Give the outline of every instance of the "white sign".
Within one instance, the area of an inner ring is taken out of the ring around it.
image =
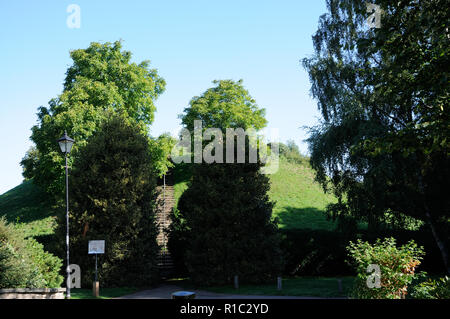
[[[89,241],[88,250],[88,254],[104,254],[105,246],[105,240],[91,240],[93,241]]]

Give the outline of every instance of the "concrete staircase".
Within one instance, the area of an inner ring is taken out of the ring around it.
[[[157,242],[161,249],[158,256],[158,265],[161,277],[166,278],[172,273],[174,267],[173,262],[167,247],[168,237],[167,231],[171,223],[170,215],[174,207],[175,202],[173,180],[169,171],[158,183],[157,189],[158,193],[157,203],[158,201],[158,209],[156,215],[156,221],[158,225],[159,231],[157,238]]]

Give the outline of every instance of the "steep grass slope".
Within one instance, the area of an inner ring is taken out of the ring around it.
[[[306,164],[301,165],[281,159],[278,172],[270,176],[271,183],[270,198],[276,203],[273,212],[274,216],[279,217],[280,227],[285,228],[299,228],[322,229],[333,230],[336,224],[326,219],[325,209],[327,205],[335,200],[333,196],[324,193],[320,185],[314,181],[314,171]]]
[[[319,184],[314,181],[314,171],[306,164],[301,164],[293,163],[281,158],[279,169],[275,174],[269,175],[271,182],[270,199],[276,203],[274,208],[273,215],[279,218],[279,226],[283,228],[304,228],[333,230],[336,224],[326,219],[325,209],[327,205],[335,200],[332,195],[325,194]],[[175,200],[177,201],[187,187],[191,173],[188,164],[181,164],[176,166],[173,173],[174,179]]]
[[[16,223],[19,228],[20,226],[27,236],[33,236],[47,235],[52,233],[55,226],[56,209],[50,205],[47,199],[47,195],[30,181],[24,181],[23,183],[1,195],[0,196],[0,217],[5,217],[7,221]]]

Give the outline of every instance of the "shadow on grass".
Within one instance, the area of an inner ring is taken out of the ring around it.
[[[131,287],[111,288],[100,288],[100,296],[97,298],[94,297],[91,289],[71,289],[71,299],[109,299],[123,296],[135,293],[140,289]]]
[[[187,279],[174,281],[173,283],[187,289],[193,290],[198,289],[219,293],[227,294],[250,295],[283,296],[299,296],[308,297],[331,298],[344,298],[349,296],[353,287],[354,281],[354,277],[293,277],[289,278],[283,278],[282,283],[282,289],[278,291],[276,281],[270,283],[258,284],[243,284],[236,290],[232,285],[214,286],[206,287],[195,285]]]
[[[185,183],[186,183],[191,179],[192,175],[192,164],[184,163],[179,163],[181,164],[177,164],[171,169],[173,176],[174,181],[173,179],[174,184]]]
[[[316,229],[331,230],[335,230],[337,224],[331,220],[328,220],[325,211],[312,207],[301,208],[291,207],[285,207],[275,215],[279,218],[279,224],[281,228],[304,229]]]

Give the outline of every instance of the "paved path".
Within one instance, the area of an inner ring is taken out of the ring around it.
[[[225,294],[215,293],[207,291],[201,290],[188,290],[196,293],[196,299],[323,299],[325,298],[313,297],[289,296],[278,296],[256,295],[247,295]],[[175,285],[163,285],[153,289],[140,291],[133,294],[128,295],[117,298],[118,299],[171,299],[171,294],[176,291],[183,291],[187,290]]]

